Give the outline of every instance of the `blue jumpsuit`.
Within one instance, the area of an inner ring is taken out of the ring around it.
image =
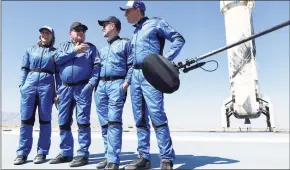
[[[138,22],[138,23],[134,25],[136,28],[131,39],[130,49],[133,60],[134,69],[132,74],[130,90],[131,95],[132,107],[137,128],[138,144],[137,150],[141,156],[149,160],[150,160],[150,128],[148,115],[149,115],[156,133],[160,153],[159,157],[162,159],[168,159],[173,162],[175,158],[175,153],[173,148],[166,114],[164,110],[164,98],[163,93],[157,90],[145,79],[141,69],[145,57],[150,54],[160,54],[172,61],[179,53],[185,43],[185,41],[181,34],[174,29],[165,21],[159,18],[149,18],[145,17]],[[163,51],[165,39],[169,40],[172,44],[168,52],[163,55]]]
[[[86,52],[78,54],[74,51],[75,46],[73,43],[68,41],[60,44],[56,54],[55,61],[58,67],[60,76],[62,83],[57,92],[59,96],[59,100],[58,109],[59,112],[58,117],[58,122],[59,124],[61,141],[60,146],[62,156],[73,156],[74,150],[74,139],[72,135],[71,128],[73,121],[72,117],[73,115],[73,110],[76,109],[76,119],[79,130],[78,131],[78,140],[80,147],[77,152],[77,156],[89,156],[89,149],[91,142],[91,138],[90,117],[91,109],[92,91],[91,87],[88,83],[92,85],[96,86],[98,82],[99,69],[100,65],[99,54],[97,48],[93,44],[87,43],[90,47]]]
[[[95,94],[95,100],[99,121],[102,128],[102,136],[104,140],[105,151],[106,157],[110,163],[120,164],[120,160],[119,155],[121,151],[122,141],[122,116],[123,108],[125,101],[126,97],[126,93],[122,86],[125,80],[129,85],[131,81],[131,74],[133,70],[132,65],[132,59],[129,59],[128,56],[129,51],[128,46],[129,44],[127,40],[123,39],[118,36],[109,41],[108,44],[103,47],[100,52],[101,64],[100,81]]]
[[[56,49],[52,47],[49,48],[37,45],[33,45],[27,49],[22,61],[22,69],[20,81],[21,102],[21,106],[20,110],[21,114],[21,123],[20,134],[19,147],[17,151],[17,155],[26,156],[30,153],[32,147],[33,139],[33,128],[35,120],[36,108],[38,107],[39,120],[40,126],[40,131],[39,138],[37,146],[37,153],[39,154],[48,155],[51,143],[51,124],[52,108],[55,95],[55,79],[53,75],[55,71],[55,65],[53,57],[54,57]]]

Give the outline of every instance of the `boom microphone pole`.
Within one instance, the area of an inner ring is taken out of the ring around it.
[[[199,61],[208,57],[216,54],[243,43],[256,38],[262,36],[266,34],[282,28],[286,26],[290,25],[290,20],[286,21],[269,29],[263,31],[259,33],[253,35],[249,37],[239,41],[226,46],[221,48],[219,48],[213,51],[197,57],[190,59],[186,59],[185,63],[179,62],[178,63],[178,64],[174,66],[178,69],[183,69],[182,71],[185,73],[194,69],[200,67],[206,63],[206,62],[199,63],[192,66],[191,65],[198,62]]]

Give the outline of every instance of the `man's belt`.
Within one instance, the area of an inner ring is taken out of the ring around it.
[[[136,64],[132,67],[135,69],[142,69],[143,68],[143,64]]]
[[[110,76],[106,77],[100,77],[100,80],[107,81],[112,81],[120,79],[125,79],[125,76]]]
[[[36,68],[34,69],[30,69],[30,72],[42,72],[50,74],[54,74],[54,72],[47,69],[44,69]]]
[[[86,84],[90,81],[88,80],[80,80],[82,81],[72,83],[68,83],[64,82],[62,83],[66,86],[74,86]]]

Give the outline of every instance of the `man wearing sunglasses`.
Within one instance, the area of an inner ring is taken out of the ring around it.
[[[58,111],[59,111],[58,120],[60,131],[60,139],[61,137],[60,148],[61,152],[57,157],[50,161],[51,164],[70,162],[70,166],[74,167],[86,165],[88,162],[89,152],[89,148],[91,144],[91,138],[90,117],[92,94],[94,87],[97,85],[100,67],[100,60],[98,50],[93,44],[85,42],[85,34],[88,29],[88,27],[79,22],[74,22],[70,27],[70,36],[71,40],[60,44],[55,57],[55,61],[59,68],[60,76],[62,83],[57,92],[59,96]],[[74,108],[76,111],[76,120],[78,127],[78,136],[79,148],[77,152],[77,155],[72,163],[74,148],[74,139],[71,131],[72,119]]]
[[[111,16],[103,20],[98,20],[99,25],[102,26],[103,36],[107,38],[107,43],[100,51],[101,64],[100,79],[95,95],[96,107],[104,141],[105,155],[106,158],[97,165],[97,169],[119,169],[120,160],[119,155],[121,151],[122,141],[122,114],[126,96],[126,92],[131,80],[131,74],[133,70],[132,65],[132,59],[128,58],[129,53],[128,48],[128,40],[118,37],[121,29],[121,23],[119,19],[114,16]]]

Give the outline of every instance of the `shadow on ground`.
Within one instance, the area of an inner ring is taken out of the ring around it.
[[[206,165],[213,164],[228,164],[237,163],[240,161],[234,159],[218,157],[208,156],[204,156],[184,155],[176,155],[176,158],[174,164],[182,164],[176,169],[193,169],[201,167]],[[120,155],[121,162],[120,166],[128,164],[135,160],[137,156],[138,155],[133,152],[122,152]],[[104,154],[91,154],[89,160],[89,164],[96,164],[102,160],[104,159]],[[151,168],[160,168],[160,160],[158,156],[158,154],[151,154]]]

